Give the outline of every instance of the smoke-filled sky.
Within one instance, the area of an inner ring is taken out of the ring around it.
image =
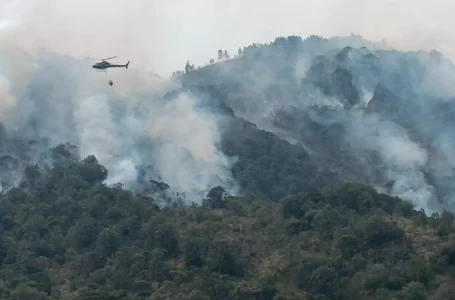
[[[166,77],[173,71],[183,68],[188,59],[196,65],[202,65],[215,57],[219,48],[226,49],[232,53],[237,51],[239,46],[246,46],[254,42],[269,42],[277,36],[318,34],[327,37],[339,35],[359,34],[368,39],[375,41],[385,40],[387,44],[401,50],[436,49],[453,59],[455,58],[455,39],[452,33],[455,23],[452,15],[455,10],[455,2],[447,0],[428,1],[422,0],[284,0],[280,1],[234,0],[215,1],[211,0],[178,1],[174,0],[131,0],[127,1],[89,0],[0,0],[0,42],[21,46],[30,51],[44,46],[60,53],[71,54],[81,58],[88,56],[104,58],[117,55],[119,64],[131,60],[131,67],[144,69]]]

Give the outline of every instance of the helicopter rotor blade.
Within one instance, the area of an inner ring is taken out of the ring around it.
[[[86,57],[86,59],[95,60],[102,60],[103,61],[107,60],[118,57],[116,56],[112,57],[103,59],[99,59],[95,58]]]

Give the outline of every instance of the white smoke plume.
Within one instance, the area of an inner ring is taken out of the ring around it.
[[[114,69],[105,74],[96,72],[84,61],[58,55],[50,51],[39,51],[36,56],[23,56],[21,61],[23,65],[29,64],[34,66],[26,74],[29,81],[19,80],[14,82],[4,81],[8,98],[2,98],[2,105],[8,106],[9,111],[6,116],[14,116],[14,118],[1,118],[9,135],[26,140],[46,139],[49,146],[70,142],[78,147],[80,156],[95,155],[99,162],[107,168],[109,172],[107,183],[121,182],[131,189],[137,186],[138,167],[151,165],[155,171],[147,177],[168,183],[170,193],[185,192],[185,201],[200,202],[208,188],[221,185],[234,195],[239,190],[233,181],[230,169],[235,161],[222,153],[218,146],[223,128],[222,118],[217,111],[204,109],[196,96],[179,91],[179,86],[168,80],[163,80],[133,69],[123,70]],[[2,68],[4,60],[0,62],[1,78],[8,78],[10,69],[14,78],[14,69]],[[107,85],[108,78],[113,78],[114,86]],[[173,92],[177,94],[170,96],[165,95]],[[5,99],[16,99],[6,103]]]
[[[16,104],[16,100],[15,97],[11,94],[10,89],[11,83],[8,78],[7,78],[0,73],[0,122],[4,121],[3,122],[8,120],[8,116],[10,112],[10,110],[14,108]]]
[[[416,209],[424,209],[428,214],[438,211],[438,206],[435,200],[436,198],[434,187],[427,183],[425,178],[423,169],[428,161],[428,153],[415,141],[411,140],[405,130],[393,122],[382,120],[376,115],[365,115],[361,113],[354,113],[348,128],[349,133],[348,137],[350,145],[355,145],[357,152],[360,156],[368,151],[378,151],[381,161],[386,167],[386,178],[394,182],[390,192],[391,194],[410,201],[415,205]],[[380,185],[377,189],[381,190]]]
[[[5,126],[10,136],[21,137],[26,140],[45,139],[49,147],[60,143],[71,142],[77,146],[82,157],[93,154],[109,171],[108,183],[120,182],[129,187],[137,186],[138,166],[152,165],[155,173],[147,176],[154,176],[168,184],[170,192],[185,192],[186,200],[199,202],[207,188],[220,184],[233,193],[237,192],[236,184],[232,184],[230,168],[233,161],[217,149],[221,131],[216,113],[204,111],[194,96],[180,94],[172,99],[162,100],[164,95],[179,88],[175,83],[146,72],[159,66],[163,67],[161,58],[153,55],[160,46],[156,42],[163,32],[158,19],[148,17],[157,7],[157,3],[139,0],[127,5],[110,1],[43,1],[21,0],[7,0],[0,3],[0,120]],[[95,62],[74,59],[63,54],[67,53],[79,57],[91,56],[96,58],[115,55],[131,62],[129,70],[110,69],[107,74],[93,72],[91,65]],[[109,79],[115,83],[112,88],[107,85]]]
[[[232,91],[226,101],[235,114],[257,124],[262,129],[272,132],[293,143],[299,142],[313,156],[323,160],[333,160],[356,173],[356,180],[375,185],[380,190],[412,202],[417,209],[423,208],[429,214],[445,209],[455,210],[455,164],[454,137],[450,112],[455,113],[455,94],[452,79],[455,75],[455,66],[438,52],[401,52],[382,49],[374,43],[357,36],[330,39],[310,38],[302,43],[278,41],[271,47],[248,49],[242,58],[220,64],[218,76],[214,71],[192,77],[201,84],[222,83]],[[346,70],[350,75],[345,74],[338,78],[342,83],[338,86],[333,74],[335,70]],[[314,105],[327,108],[331,113],[317,113],[312,109]],[[356,103],[350,103],[341,92],[349,93]],[[287,113],[277,124],[275,117],[281,112]],[[330,138],[324,142],[319,134],[328,133]],[[342,128],[341,133],[330,128]],[[248,72],[239,72],[243,66]],[[339,149],[330,153],[329,148]],[[194,79],[184,79],[189,82]]]
[[[104,165],[112,161],[114,151],[120,148],[121,141],[116,138],[117,129],[114,123],[110,110],[109,101],[108,97],[104,95],[98,96],[97,95],[76,101],[74,115],[76,126],[76,131],[79,138],[79,142],[80,154],[85,157],[92,154],[96,156],[99,162]]]

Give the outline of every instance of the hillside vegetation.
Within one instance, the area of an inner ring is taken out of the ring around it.
[[[222,187],[215,187],[209,193],[201,206],[176,205],[159,208],[151,198],[125,190],[120,185],[108,186],[100,183],[107,177],[107,171],[92,155],[80,161],[62,156],[53,168],[47,171],[33,166],[28,167],[20,187],[9,190],[0,200],[0,219],[1,299],[193,299],[267,299],[274,300],[297,299],[454,299],[455,242],[453,232],[453,216],[448,213],[428,217],[422,212],[415,211],[409,203],[377,192],[370,187],[357,184],[347,184],[337,189],[315,189],[287,196],[277,203],[254,197],[232,197],[225,194]],[[68,154],[61,145],[59,153]]]
[[[306,169],[310,175],[304,179],[307,183],[316,176],[323,185],[335,186],[343,182],[359,182],[381,188],[391,194],[400,196],[429,210],[436,211],[452,206],[452,200],[455,195],[455,156],[452,150],[455,146],[455,133],[451,129],[455,123],[455,95],[451,87],[455,70],[453,63],[437,51],[405,52],[379,49],[373,44],[356,36],[327,39],[315,36],[304,38],[292,36],[277,38],[273,43],[266,45],[254,44],[248,47],[235,59],[224,60],[200,69],[191,70],[177,79],[183,87],[193,91],[198,95],[207,95],[229,107],[239,123],[246,121],[280,139],[288,145],[286,152],[295,153],[294,148],[308,155],[300,155],[299,170]],[[238,129],[231,138],[229,129],[224,135],[230,143],[237,139]],[[270,150],[262,144],[260,152]]]

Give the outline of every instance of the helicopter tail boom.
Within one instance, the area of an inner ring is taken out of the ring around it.
[[[115,67],[120,68],[124,67],[128,69],[129,61],[128,62],[128,63],[124,65],[111,64],[105,68],[113,68]]]

